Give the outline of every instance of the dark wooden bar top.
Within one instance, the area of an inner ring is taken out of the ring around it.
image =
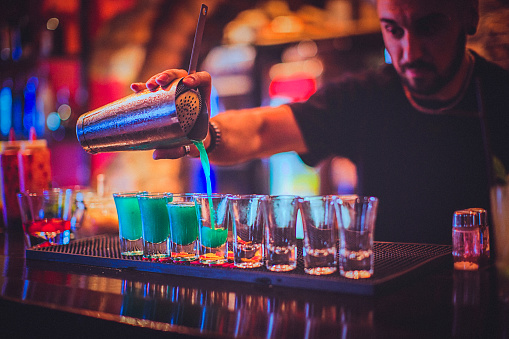
[[[148,272],[26,259],[22,233],[4,231],[0,235],[0,332],[2,338],[46,337],[51,338],[145,338],[173,337],[182,338],[201,337],[228,338],[507,338],[509,334],[509,305],[498,300],[495,270],[489,267],[475,272],[460,272],[452,270],[452,264],[445,264],[410,281],[403,281],[389,291],[373,296],[352,295],[291,288],[264,286],[250,283],[177,276]]]

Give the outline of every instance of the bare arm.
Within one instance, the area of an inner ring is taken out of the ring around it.
[[[244,162],[253,159],[266,157],[280,152],[293,151],[304,153],[307,149],[297,123],[289,106],[284,105],[277,107],[264,107],[248,109],[227,111],[220,114],[211,119],[219,128],[221,132],[221,140],[209,155],[211,162],[220,165],[230,165]],[[210,101],[211,78],[207,72],[198,72],[188,76],[184,70],[167,70],[152,77],[145,83],[135,83],[130,86],[135,92],[148,88],[155,91],[158,86],[165,86],[177,77],[185,77],[184,82],[188,87],[198,88],[206,97],[207,105]],[[153,159],[174,159],[182,157],[186,154],[181,146],[176,148],[154,150]],[[210,146],[210,134],[203,141],[206,148]],[[197,148],[192,145],[191,156],[198,156]]]
[[[217,146],[209,155],[211,162],[221,165],[229,165],[244,162],[251,159],[266,157],[277,153],[289,151],[306,152],[307,148],[305,144],[299,128],[291,110],[287,105],[276,107],[267,107],[228,111],[218,115],[212,119],[218,126],[221,131],[221,141]]]

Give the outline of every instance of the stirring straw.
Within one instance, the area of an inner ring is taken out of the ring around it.
[[[188,74],[192,74],[196,72],[197,63],[200,50],[201,42],[204,30],[205,20],[207,14],[208,8],[205,4],[202,4],[195,33],[193,45],[191,53],[190,63],[189,65]]]

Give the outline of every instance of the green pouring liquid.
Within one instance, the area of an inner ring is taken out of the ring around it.
[[[208,156],[204,145],[202,141],[197,141],[193,140],[193,142],[198,149],[203,170],[205,175],[206,183],[207,196],[208,196],[211,219],[211,229],[215,230],[215,223],[213,211],[213,206],[211,197],[212,195],[212,187],[210,173],[210,164]]]

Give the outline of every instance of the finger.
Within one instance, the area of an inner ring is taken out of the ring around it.
[[[175,79],[183,77],[187,75],[187,71],[180,69],[170,69],[165,71],[164,71],[153,76],[146,82],[146,86],[151,90],[155,90],[160,86],[164,87],[171,83]]]
[[[137,93],[146,89],[147,88],[145,84],[146,83],[132,83],[130,87],[131,89],[132,90]]]
[[[153,158],[154,160],[167,159],[178,159],[184,156],[185,156],[185,152],[183,148],[181,147],[177,147],[179,148],[163,149],[158,149],[154,150],[153,154]]]
[[[184,77],[183,84],[190,88],[199,88],[201,95],[202,93],[202,98],[205,98],[205,103],[207,108],[210,109],[211,80],[211,76],[208,72],[200,71],[202,72],[197,72]]]
[[[168,159],[176,159],[181,158],[187,155],[192,157],[196,157],[200,154],[197,149],[194,145],[186,145],[186,146],[164,149],[158,149],[154,150],[153,155],[153,160]]]
[[[197,72],[190,75],[184,77],[183,82],[187,87],[194,88],[200,87],[206,89],[210,92],[211,81],[211,77],[209,73],[205,72],[201,71],[203,72]],[[209,92],[205,93],[202,94],[206,95],[208,95],[211,93]]]

